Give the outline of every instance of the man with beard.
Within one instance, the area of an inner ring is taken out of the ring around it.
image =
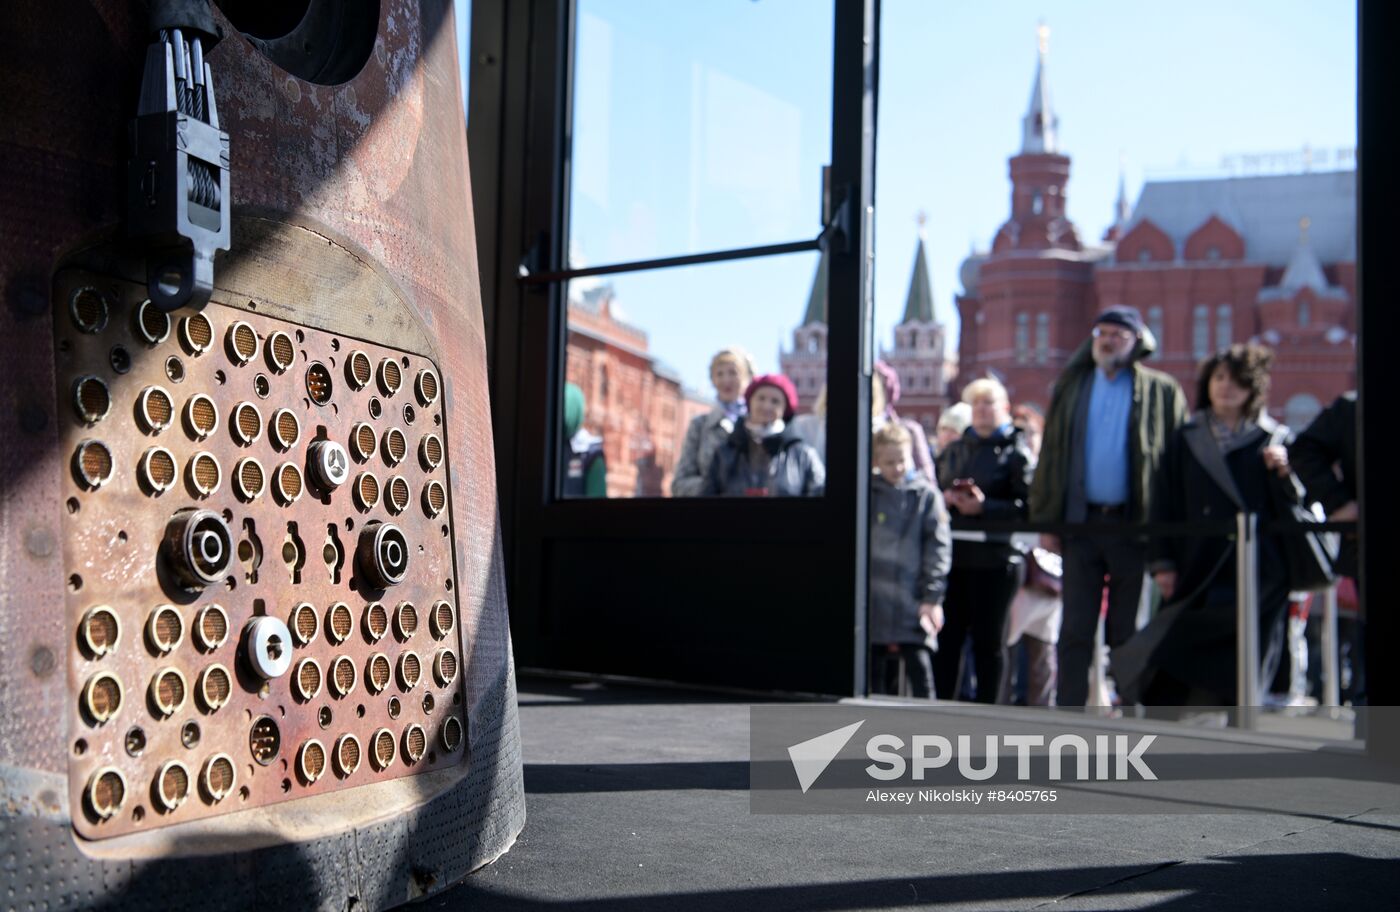
[[[1139,364],[1156,346],[1135,308],[1110,307],[1096,318],[1091,335],[1071,357],[1055,386],[1045,426],[1040,461],[1030,492],[1029,517],[1034,522],[1105,523],[1144,522],[1150,514],[1154,483],[1166,443],[1188,412],[1183,391],[1172,377]],[[1112,650],[1135,633],[1145,571],[1145,542],[1132,536],[1067,535],[1062,542],[1048,535],[1044,544],[1063,555],[1063,620],[1057,652],[1059,673],[1056,701],[1059,706],[1084,706],[1088,696],[1088,675],[1104,587],[1109,588],[1105,639]]]

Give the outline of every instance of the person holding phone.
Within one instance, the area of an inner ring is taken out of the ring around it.
[[[969,638],[976,682],[975,701],[985,703],[1004,701],[1006,682],[1006,627],[1011,603],[1024,577],[1024,554],[1012,544],[1010,533],[987,533],[987,541],[955,541],[944,606],[945,622],[938,638],[938,652],[934,663],[935,689],[942,698],[954,697],[961,679],[964,641]],[[971,425],[948,449],[939,463],[945,501],[952,515],[971,521],[1020,519],[1025,516],[1029,487],[1037,464],[1021,430],[1011,423],[1007,390],[998,380],[987,378],[974,381],[964,389],[963,401],[971,407]]]

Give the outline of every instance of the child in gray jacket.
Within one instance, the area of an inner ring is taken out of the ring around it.
[[[869,638],[871,646],[871,691],[877,693],[897,693],[899,664],[902,657],[912,696],[933,698],[931,654],[936,645],[935,637],[943,622],[942,604],[951,557],[950,518],[936,483],[913,470],[911,434],[901,425],[892,421],[879,429],[873,438],[872,457],[876,470],[871,489],[870,588]]]

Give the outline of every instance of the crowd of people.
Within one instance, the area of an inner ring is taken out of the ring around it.
[[[1144,365],[1157,344],[1135,309],[1114,306],[1101,312],[1056,382],[1047,411],[1013,403],[996,378],[975,379],[940,417],[932,446],[919,423],[898,416],[899,375],[879,362],[871,391],[870,678],[872,691],[949,699],[1071,706],[1108,700],[1102,670],[1105,649],[1119,699],[1154,705],[1232,705],[1236,702],[1234,542],[1225,535],[1162,535],[1160,524],[1229,519],[1241,512],[1254,513],[1266,530],[1273,520],[1325,515],[1334,520],[1355,519],[1354,396],[1341,398],[1296,438],[1266,412],[1273,354],[1258,343],[1235,344],[1202,362],[1192,404],[1175,378]],[[675,496],[820,496],[826,484],[826,390],[801,417],[795,385],[783,374],[758,374],[748,353],[731,347],[717,353],[709,364],[717,405],[688,425],[670,489]],[[1285,631],[1300,588],[1316,588],[1315,578],[1299,582],[1296,532],[1261,535],[1256,590],[1260,639],[1258,678],[1266,691],[1287,654]],[[599,487],[598,442],[579,428],[581,393],[566,399],[569,491],[583,496]],[[1064,535],[1029,535],[1008,530],[1026,521],[1067,527]],[[1354,576],[1353,541],[1324,570]],[[1364,691],[1359,666],[1353,671],[1353,699]]]

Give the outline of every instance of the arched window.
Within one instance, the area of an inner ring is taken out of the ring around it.
[[[1228,347],[1232,342],[1233,333],[1232,316],[1232,306],[1227,304],[1218,306],[1216,314],[1216,350],[1222,350]]]
[[[1159,351],[1165,351],[1165,338],[1164,333],[1163,310],[1161,306],[1153,306],[1148,309],[1147,316],[1148,326],[1156,340]]]
[[[1297,322],[1299,327],[1309,327],[1311,320],[1310,300],[1303,300],[1298,303]]]
[[[1030,360],[1029,346],[1030,340],[1029,314],[1021,313],[1016,316],[1015,341],[1015,350],[1017,362],[1024,363]]]
[[[1050,318],[1048,313],[1042,312],[1037,315],[1036,322],[1035,357],[1036,362],[1042,364],[1048,360],[1049,352]]]
[[[1039,192],[1034,192],[1032,199],[1032,214],[1039,215],[1043,213],[1044,205],[1042,194]]]
[[[1211,354],[1210,345],[1210,308],[1204,305],[1198,305],[1193,310],[1193,337],[1192,348],[1193,356],[1198,360],[1206,358]]]

